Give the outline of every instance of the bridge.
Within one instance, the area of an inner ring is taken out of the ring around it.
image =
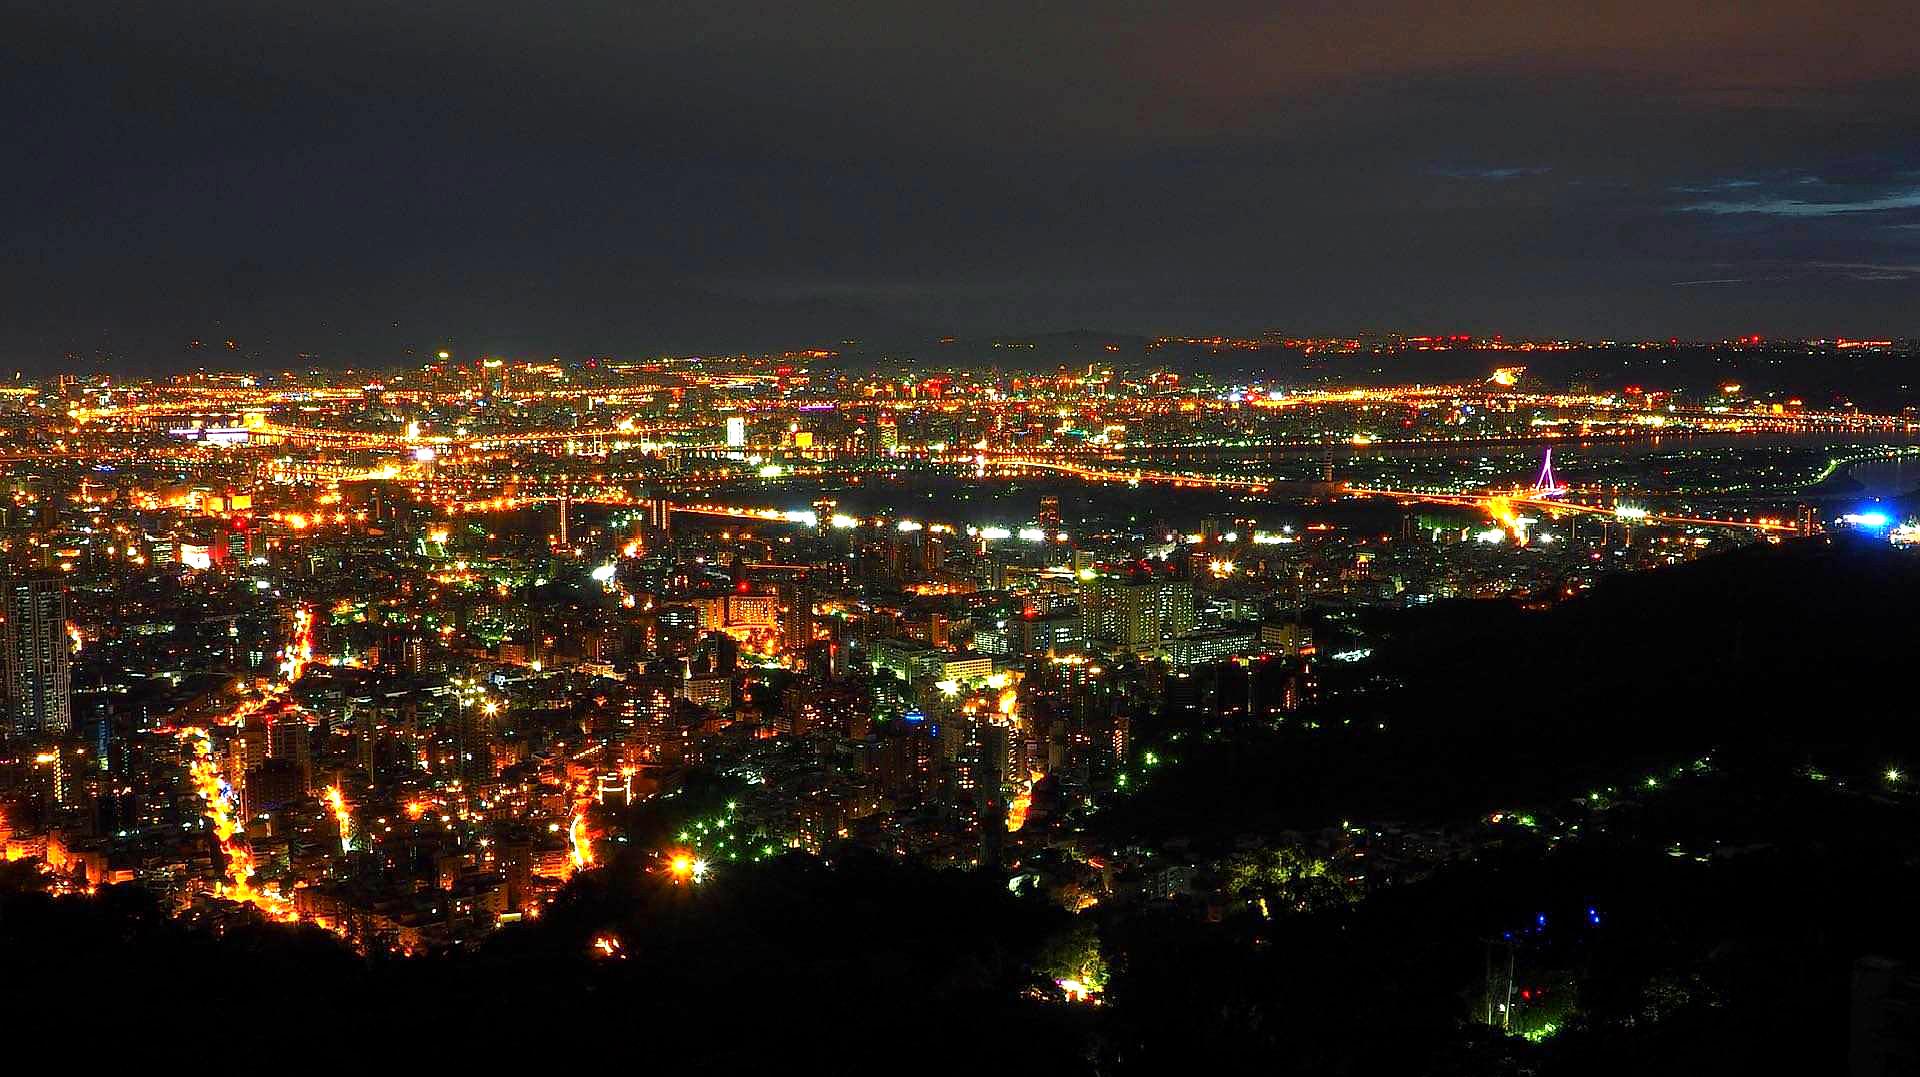
[[[1550,518],[1585,515],[1613,519],[1629,525],[1654,525],[1733,528],[1768,534],[1798,533],[1798,525],[1767,517],[1739,519],[1698,517],[1654,512],[1624,503],[1600,506],[1567,499],[1571,488],[1559,481],[1552,469],[1551,448],[1548,448],[1533,487],[1505,492],[1431,492],[1348,485],[1343,491],[1353,496],[1390,498],[1402,502],[1422,502],[1475,508],[1486,513],[1524,545],[1528,540],[1527,529],[1540,518],[1523,515],[1529,510]]]

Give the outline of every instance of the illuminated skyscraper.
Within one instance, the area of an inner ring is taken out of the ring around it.
[[[71,725],[70,668],[71,646],[67,630],[67,599],[64,587],[58,578],[12,578],[6,585],[4,624],[0,642],[5,651],[5,728],[9,736],[27,737],[68,732]]]
[[[1041,497],[1037,522],[1041,528],[1047,532],[1050,537],[1061,530],[1063,522],[1060,507],[1060,501],[1057,496],[1049,495]]]
[[[646,500],[646,532],[647,546],[657,546],[665,543],[671,539],[671,502],[663,497],[654,497]]]

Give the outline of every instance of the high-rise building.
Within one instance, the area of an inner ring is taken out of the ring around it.
[[[313,770],[312,751],[312,728],[304,716],[298,712],[280,715],[268,724],[268,757],[293,763],[301,779],[303,791],[311,787]]]
[[[813,638],[815,620],[813,590],[802,580],[796,583],[782,585],[778,591],[781,601],[780,624],[783,650],[796,657],[801,657]]]
[[[691,676],[681,684],[681,697],[695,704],[723,713],[731,710],[733,699],[733,679],[731,673],[713,673]]]
[[[741,416],[730,416],[725,421],[725,431],[726,447],[731,448],[740,448],[745,446],[747,442],[746,431],[746,419]]]
[[[1052,495],[1042,496],[1040,502],[1037,523],[1050,537],[1060,531],[1063,523],[1059,497]]]
[[[679,681],[659,674],[642,674],[629,679],[621,696],[619,715],[620,722],[630,728],[662,726],[672,717],[674,699],[679,695]]]
[[[70,665],[71,647],[67,628],[67,596],[61,580],[49,577],[11,578],[6,585],[4,619],[0,639],[5,652],[5,727],[8,735],[24,737],[66,733],[71,727]]]
[[[646,538],[650,546],[662,545],[669,541],[672,533],[671,521],[672,505],[666,497],[653,497],[646,500]]]
[[[496,733],[495,714],[499,711],[495,704],[470,701],[463,697],[457,699],[451,712],[446,717],[450,754],[447,774],[469,782],[483,782],[494,778],[494,745]]]
[[[1193,587],[1190,580],[1156,573],[1149,568],[1111,574],[1099,573],[1081,582],[1082,637],[1089,642],[1100,641],[1126,648],[1150,647],[1191,630],[1197,621]]]
[[[874,455],[892,454],[897,448],[899,441],[899,433],[897,421],[891,414],[882,413],[875,418],[872,429],[869,434],[869,452]]]

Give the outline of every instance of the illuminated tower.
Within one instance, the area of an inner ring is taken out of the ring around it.
[[[1061,530],[1062,522],[1059,497],[1051,495],[1041,497],[1037,522],[1042,529],[1048,532],[1049,537]]]
[[[67,599],[64,585],[56,577],[12,578],[6,585],[4,617],[0,640],[5,652],[5,731],[9,736],[24,737],[66,733],[71,727],[70,680],[71,643],[67,630]]]
[[[664,545],[671,537],[671,503],[665,497],[655,497],[646,501],[647,521],[646,525],[650,545]]]

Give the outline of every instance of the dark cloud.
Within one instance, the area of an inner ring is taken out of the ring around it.
[[[1681,211],[1717,214],[1753,214],[1784,217],[1823,217],[1844,214],[1875,213],[1920,209],[1920,184],[1910,189],[1894,190],[1861,198],[1844,198],[1837,200],[1812,200],[1786,197],[1758,198],[1745,200],[1699,202],[1680,207]]]
[[[1377,3],[832,4],[392,2],[0,3],[0,113],[12,152],[0,176],[0,362],[50,366],[66,352],[178,364],[193,337],[239,337],[263,360],[383,361],[446,342],[522,354],[621,353],[1090,326],[1132,330],[1329,329],[1386,325],[1588,334],[1915,333],[1906,266],[1920,264],[1920,72],[1912,61],[1920,32],[1906,5],[1754,2],[1690,11],[1671,4]]]

